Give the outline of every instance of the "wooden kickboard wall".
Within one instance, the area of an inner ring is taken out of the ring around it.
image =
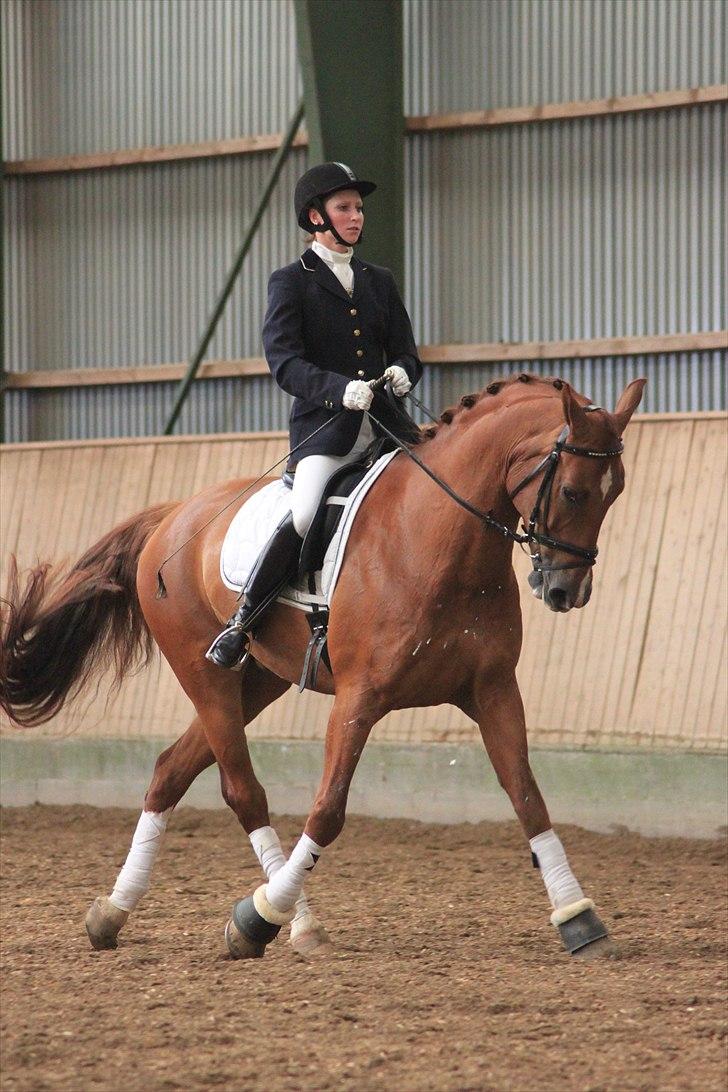
[[[626,434],[626,490],[609,514],[601,534],[592,601],[585,609],[555,616],[531,596],[526,582],[528,558],[516,551],[524,617],[524,647],[519,670],[532,744],[560,748],[722,750],[726,745],[726,622],[728,607],[725,554],[728,433],[725,414],[637,417]],[[0,449],[0,550],[4,583],[11,553],[23,568],[39,560],[72,560],[119,521],[154,502],[185,498],[214,481],[260,474],[285,453],[285,436],[270,434],[12,445]],[[166,665],[158,662],[126,682],[110,699],[108,679],[49,724],[25,735],[133,738],[178,735],[192,718],[192,707]],[[320,739],[324,735],[331,699],[308,693],[300,697],[294,688],[248,728],[251,738]],[[456,709],[446,707],[393,713],[375,727],[374,738],[399,742],[450,742],[476,738],[476,727]],[[15,732],[5,721],[2,731]]]

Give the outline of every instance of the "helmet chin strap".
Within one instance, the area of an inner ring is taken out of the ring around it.
[[[319,212],[322,218],[322,225],[316,225],[317,231],[326,232],[330,232],[337,241],[342,245],[346,247],[355,246],[361,243],[363,236],[363,230],[353,244],[351,244],[342,238],[333,225],[325,210],[323,202],[318,198],[311,206]]]

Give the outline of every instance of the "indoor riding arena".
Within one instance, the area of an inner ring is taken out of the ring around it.
[[[722,1092],[728,1081],[728,883],[726,407],[725,5],[719,0],[2,0],[3,286],[0,584],[1,919],[0,1088],[3,1092],[628,1092]],[[333,540],[290,588],[292,568],[279,564],[267,611],[246,630],[247,659],[232,672],[204,656],[273,554],[261,497],[277,497],[294,523],[303,477],[282,483],[295,429],[354,420],[385,440],[352,487],[337,478],[322,509],[343,513]],[[219,552],[231,518],[246,503],[240,542],[258,543],[247,575],[229,580]],[[345,180],[294,198],[320,167]],[[395,348],[394,314],[414,336],[419,356]],[[284,304],[270,275],[288,267]],[[306,347],[316,339],[335,348],[325,361]]]

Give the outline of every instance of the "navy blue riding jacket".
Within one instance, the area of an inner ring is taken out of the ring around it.
[[[350,380],[378,378],[389,365],[396,364],[405,369],[414,387],[422,374],[411,324],[390,270],[351,257],[354,280],[351,298],[328,266],[313,250],[307,250],[298,261],[272,273],[269,283],[268,305],[263,328],[263,341],[268,367],[281,388],[294,397],[290,418],[290,436],[292,448],[341,410],[344,391]],[[294,462],[313,454],[346,455],[352,449],[361,427],[362,412],[344,410],[333,423],[294,455]],[[403,428],[385,396],[376,391],[371,411],[398,436]]]

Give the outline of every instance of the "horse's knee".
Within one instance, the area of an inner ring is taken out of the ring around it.
[[[248,780],[244,782],[235,781],[224,775],[221,778],[221,792],[226,804],[230,807],[247,833],[269,824],[269,815],[266,794],[261,784],[256,779]]]

